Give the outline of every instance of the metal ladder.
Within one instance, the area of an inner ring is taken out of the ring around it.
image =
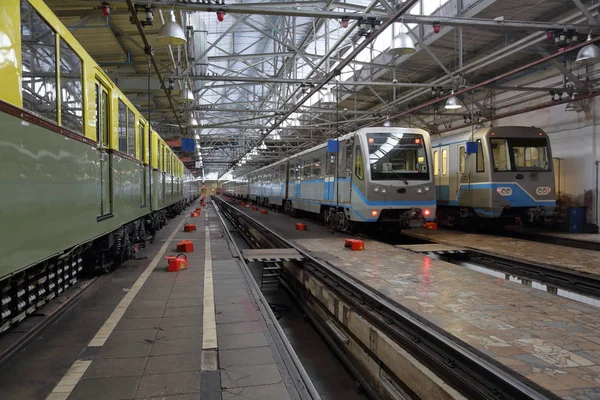
[[[264,262],[263,264],[261,280],[261,291],[264,291],[266,287],[267,287],[278,291],[281,277],[281,267],[277,263],[271,262]]]

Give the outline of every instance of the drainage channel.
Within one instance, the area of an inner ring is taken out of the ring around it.
[[[316,322],[353,365],[354,370],[363,376],[363,387],[374,397],[399,399],[404,398],[437,398],[516,399],[550,399],[556,396],[535,384],[504,368],[493,359],[455,340],[443,331],[402,306],[344,273],[328,263],[314,258],[257,221],[241,212],[221,199],[215,198],[216,202],[240,232],[258,248],[293,248],[304,256],[303,262],[284,262],[282,276],[285,283],[305,307],[313,311]]]

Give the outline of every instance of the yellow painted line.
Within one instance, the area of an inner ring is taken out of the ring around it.
[[[216,350],[218,347],[217,339],[216,322],[214,296],[214,292],[212,268],[212,258],[210,242],[210,238],[208,216],[208,209],[205,215],[206,222],[205,229],[205,252],[204,275],[203,309],[203,333],[202,350]]]
[[[173,231],[168,238],[147,268],[138,278],[130,290],[119,303],[113,312],[98,331],[87,347],[102,347],[124,314],[130,304],[157,265],[171,243],[176,234],[180,231],[185,219],[182,220]],[[91,363],[91,360],[76,360],[72,366],[46,399],[47,400],[66,400],[70,394],[82,377]]]
[[[46,398],[46,400],[66,400],[88,368],[92,361],[77,360],[61,380],[55,387],[51,393]]]

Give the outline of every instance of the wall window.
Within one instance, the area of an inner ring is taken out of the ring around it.
[[[363,159],[360,145],[356,147],[355,156],[355,175],[361,180],[363,180],[364,176],[364,170]]]
[[[459,173],[463,173],[465,172],[466,156],[466,151],[465,146],[460,146],[459,149]]]
[[[434,151],[434,158],[433,156],[434,162],[434,176],[438,176],[439,174],[439,151]]]
[[[128,121],[127,122],[127,142],[128,144],[127,148],[127,152],[131,157],[135,156],[135,122],[133,113],[128,109],[127,114]]]
[[[447,170],[447,165],[448,161],[447,156],[447,151],[448,150],[444,149],[442,151],[442,176],[446,176],[448,171]]]
[[[31,6],[27,1],[22,0],[20,5],[21,11],[21,26],[22,78],[23,108],[33,112],[40,116],[58,123],[57,89],[56,40],[55,33],[52,29]]]
[[[485,170],[484,158],[483,151],[483,147],[481,139],[477,139],[478,149],[476,157],[476,171],[479,172],[484,172]]]
[[[81,134],[83,133],[83,103],[82,80],[82,62],[80,58],[62,38],[60,44],[60,74],[61,96],[61,125]]]
[[[123,102],[119,100],[118,107],[118,150],[121,152],[126,153],[127,149],[127,108]]]

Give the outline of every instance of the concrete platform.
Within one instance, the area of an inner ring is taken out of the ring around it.
[[[344,247],[344,234],[331,235],[325,228],[311,222],[307,231],[295,231],[293,227],[298,219],[274,212],[264,215],[236,205],[241,210],[307,251],[313,256],[327,262],[359,281],[426,320],[429,324],[445,331],[456,340],[471,346],[483,356],[508,368],[514,374],[532,382],[565,399],[600,399],[600,309],[516,283],[494,277],[393,246],[369,240],[365,241],[366,251],[351,251]],[[502,250],[512,254],[528,255],[526,251],[507,244]],[[468,240],[461,240],[460,247],[466,247]],[[557,252],[556,257],[567,257]],[[534,243],[526,242],[530,248]],[[572,250],[577,254],[583,250]]]
[[[600,257],[598,251],[588,250],[512,238],[481,234],[473,234],[455,231],[442,230],[414,229],[403,233],[413,237],[432,241],[449,246],[459,246],[471,250],[478,251],[507,258],[538,264],[546,264],[557,267],[600,276]]]
[[[198,218],[189,217],[189,213],[170,224],[171,233],[154,259],[148,261],[147,267],[48,396],[47,400],[142,399],[298,399],[309,398],[289,364],[289,357],[280,350],[269,326],[275,323],[260,305],[225,236],[220,222],[210,204]],[[164,255],[176,254],[176,243],[184,238],[194,243],[195,251],[187,254],[190,269],[168,273]],[[197,232],[183,233],[183,224],[191,222],[196,224]]]

